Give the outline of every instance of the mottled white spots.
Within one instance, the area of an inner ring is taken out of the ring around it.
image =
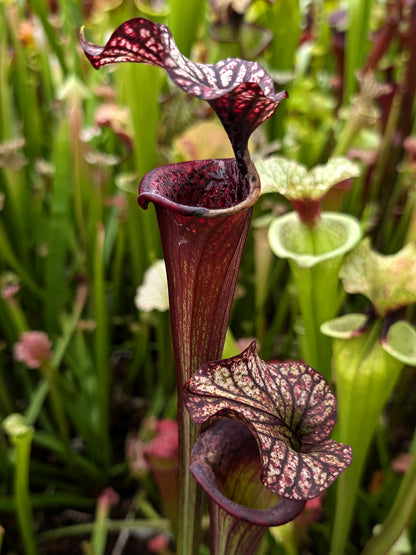
[[[146,28],[140,28],[139,33],[139,37],[145,41],[151,36],[150,30]]]
[[[220,82],[223,88],[225,88],[229,86],[233,79],[233,73],[232,69],[228,68],[224,70],[222,70],[219,74],[220,78]]]
[[[258,358],[253,344],[240,355],[229,360],[205,365],[191,380],[187,407],[193,417],[195,408],[195,417],[201,422],[226,409],[249,425],[257,439],[263,464],[262,474],[265,485],[277,494],[294,499],[305,499],[314,497],[326,489],[351,461],[351,452],[350,448],[327,438],[335,423],[335,400],[322,376],[310,367],[302,363],[268,364]],[[301,453],[303,430],[307,435],[307,453]],[[316,398],[317,404],[309,403]],[[200,418],[202,411],[205,419]]]
[[[238,70],[236,78],[236,81],[240,83],[244,81],[247,74],[247,68],[245,64],[241,64],[241,65]]]
[[[171,56],[167,56],[164,61],[165,67],[169,69],[169,68],[173,68],[176,67],[176,63],[172,58]]]

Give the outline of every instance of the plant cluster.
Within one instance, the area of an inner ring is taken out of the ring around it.
[[[51,2],[0,0],[0,19],[6,31],[0,40],[0,421],[0,540],[4,553],[122,553],[235,554],[412,552],[416,545],[416,491],[415,396],[416,205],[413,107],[416,89],[416,5],[402,0],[336,3],[262,2],[125,1]]]

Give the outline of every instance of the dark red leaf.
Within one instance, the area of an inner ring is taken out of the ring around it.
[[[187,408],[195,422],[202,423],[216,415],[227,416],[244,421],[251,429],[257,440],[262,460],[262,482],[277,494],[292,499],[306,499],[315,497],[327,488],[352,461],[351,447],[327,439],[336,421],[336,401],[324,377],[306,364],[293,362],[267,364],[258,357],[255,341],[240,356],[203,365],[185,386]]]
[[[93,66],[97,69],[107,64],[117,62],[132,62],[147,63],[165,69],[171,80],[187,93],[208,101],[219,116],[229,136],[237,157],[243,157],[249,137],[256,127],[273,115],[281,100],[287,97],[287,92],[275,93],[272,79],[263,67],[257,63],[234,58],[229,58],[214,64],[195,63],[183,56],[177,48],[169,28],[164,25],[151,22],[143,18],[136,18],[125,22],[116,29],[105,46],[101,47],[86,40],[81,30],[80,41],[85,53]]]

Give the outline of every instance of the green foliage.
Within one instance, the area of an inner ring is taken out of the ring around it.
[[[138,310],[133,299],[146,271],[162,255],[154,208],[141,212],[136,203],[137,186],[144,173],[161,164],[174,162],[185,155],[172,145],[195,123],[213,118],[198,101],[173,92],[163,72],[156,68],[137,64],[109,67],[97,74],[87,63],[77,43],[80,26],[99,44],[123,20],[142,15],[170,25],[181,51],[196,61],[214,61],[235,53],[235,43],[217,43],[211,34],[214,15],[208,2],[166,0],[165,5],[143,1],[89,2],[0,0],[0,325],[0,421],[20,412],[32,434],[24,452],[0,429],[0,520],[5,529],[3,553],[17,550],[35,553],[36,544],[77,533],[91,539],[96,499],[104,488],[112,485],[126,502],[102,534],[131,528],[167,532],[160,499],[148,475],[132,473],[124,452],[127,435],[141,433],[144,416],[175,417],[175,382],[168,313]],[[335,186],[322,201],[324,210],[343,212],[361,221],[361,227],[381,254],[390,256],[416,241],[415,146],[407,138],[414,128],[414,32],[406,42],[401,34],[415,25],[413,12],[376,0],[340,2],[266,2],[255,0],[243,19],[273,31],[273,40],[257,59],[274,75],[278,89],[287,88],[290,95],[275,118],[256,134],[250,146],[256,161],[278,150],[282,168],[295,166],[309,176],[336,156],[346,156],[360,166],[360,174],[347,189]],[[262,359],[298,360],[305,352],[301,330],[313,328],[318,335],[322,311],[331,316],[361,312],[368,306],[360,295],[341,296],[338,283],[329,290],[326,281],[331,270],[306,269],[320,285],[316,302],[299,268],[291,275],[287,261],[274,257],[266,239],[270,220],[290,209],[284,198],[275,193],[262,196],[255,208],[255,223],[248,237],[230,324],[234,338],[257,337]],[[392,461],[407,448],[413,434],[416,397],[413,379],[410,391],[386,384],[396,403],[376,407],[384,415],[367,434],[362,476],[354,475],[358,493],[347,500],[354,532],[343,529],[334,544],[355,553],[371,538],[373,526],[388,517],[382,539],[369,544],[368,553],[375,552],[404,532],[415,543],[416,525],[410,501],[392,468]],[[296,524],[283,545],[270,533],[262,544],[262,554],[290,553],[308,543],[311,551],[329,552],[337,492],[329,492],[319,524]],[[49,368],[29,369],[12,354],[22,331],[45,330],[53,345]],[[402,363],[414,363],[413,327],[403,322],[415,316],[413,308],[402,308],[399,325],[392,326],[380,358],[402,353]],[[370,409],[371,383],[366,380],[357,405],[350,378],[342,377],[337,393],[346,418],[356,419]],[[81,528],[67,529],[52,515],[67,509],[90,512],[90,523],[66,522]],[[369,252],[363,254],[355,271],[362,280],[373,269]],[[379,288],[374,302],[383,308],[389,294]],[[329,17],[344,6],[350,11],[336,23]],[[389,289],[404,280],[405,273],[398,267]],[[338,43],[346,47],[344,63],[340,65]],[[355,73],[365,66],[371,69],[364,80]],[[397,259],[386,258],[382,265],[387,271]],[[236,344],[230,333],[229,352],[235,354]],[[305,290],[302,298],[295,292],[294,281]],[[376,485],[373,478],[381,473],[386,480]],[[391,31],[387,42],[380,41],[385,30]],[[189,151],[198,151],[199,144],[189,144]],[[341,347],[335,347],[335,356],[342,358]],[[358,357],[363,339],[356,339]],[[370,43],[370,31],[380,31]],[[409,276],[412,296],[414,273]],[[394,502],[397,490],[401,508]]]

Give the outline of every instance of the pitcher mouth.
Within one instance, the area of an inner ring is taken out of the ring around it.
[[[256,442],[249,429],[246,425],[239,421],[226,418],[220,418],[205,430],[197,440],[193,450],[190,468],[192,474],[211,499],[216,504],[232,516],[250,524],[267,527],[280,525],[294,519],[304,508],[306,501],[289,499],[275,495],[271,491],[265,490],[268,495],[266,507],[254,507],[248,506],[228,496],[227,488],[224,488],[224,483],[227,479],[227,473],[232,472],[234,463],[240,458],[246,456],[249,461],[251,455],[259,456]],[[217,446],[214,451],[209,447],[213,444]],[[253,468],[253,460],[248,464]],[[261,465],[259,459],[259,475]]]
[[[248,151],[248,139],[255,129],[274,114],[281,101],[288,96],[286,91],[275,92],[273,79],[259,63],[230,57],[215,64],[204,64],[192,61],[181,54],[168,27],[142,18],[134,18],[121,24],[113,33],[105,45],[100,46],[86,40],[82,29],[80,35],[81,45],[87,57],[96,69],[108,64],[118,62],[130,62],[145,63],[163,68],[174,84],[187,93],[208,102],[219,118],[230,140],[236,159],[200,161],[166,166],[149,173],[143,179],[139,188],[138,203],[145,209],[151,200],[157,205],[185,215],[208,217],[214,217],[234,214],[252,206],[260,194],[260,180]]]
[[[243,173],[241,166],[234,157],[227,159],[218,159],[200,160],[168,165],[156,168],[145,175],[140,183],[137,201],[142,208],[147,208],[149,202],[162,206],[180,214],[192,216],[214,217],[230,215],[251,207],[256,201],[260,193],[260,185],[257,172],[251,163]]]
[[[321,221],[334,227],[334,233],[338,235],[339,239],[339,245],[330,249],[326,252],[318,254],[297,251],[288,245],[285,239],[285,233],[294,233],[295,226],[300,220],[296,212],[290,212],[281,216],[272,223],[269,229],[269,239],[272,249],[276,256],[295,261],[300,268],[310,268],[321,262],[332,259],[345,254],[351,250],[359,241],[361,237],[361,228],[360,224],[356,218],[347,214],[343,214],[335,212],[323,212],[321,216]]]

